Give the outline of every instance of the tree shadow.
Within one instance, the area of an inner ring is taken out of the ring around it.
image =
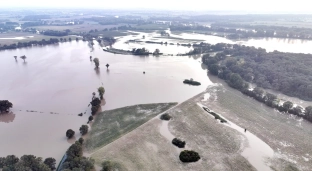
[[[8,123],[13,122],[15,118],[15,114],[13,112],[10,112],[6,113],[0,113],[0,122]]]
[[[108,69],[106,71],[108,75],[110,72],[110,70]]]
[[[76,137],[74,135],[73,137],[69,139],[67,137],[67,142],[71,144],[74,144],[76,140]]]
[[[25,60],[23,63],[24,66],[27,66],[27,62]]]

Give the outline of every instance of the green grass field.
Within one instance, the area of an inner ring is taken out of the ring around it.
[[[110,143],[133,130],[146,122],[161,113],[162,113],[178,103],[160,103],[158,104],[147,104],[130,106],[122,108],[106,111],[102,112],[98,114],[95,121],[92,125],[92,128],[86,141],[86,149],[89,151],[93,151]]]

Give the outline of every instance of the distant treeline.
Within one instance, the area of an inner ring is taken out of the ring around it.
[[[102,25],[117,25],[122,23],[123,24],[144,24],[151,23],[151,21],[147,21],[143,19],[140,18],[142,17],[135,17],[135,18],[127,16],[121,16],[117,17],[113,16],[107,16],[103,17],[98,17],[84,18],[84,20],[89,21],[93,21],[97,22]]]
[[[17,48],[30,47],[39,45],[41,46],[46,45],[55,44],[60,42],[60,40],[56,38],[51,38],[48,40],[43,39],[40,41],[36,41],[22,42],[18,42],[17,44],[15,43],[10,45],[6,45],[0,46],[0,50],[17,49]],[[66,38],[62,39],[61,37],[62,41],[67,41]],[[70,38],[69,40],[71,40]]]
[[[223,46],[223,52],[217,53],[215,57],[210,57],[209,53],[202,57],[203,63],[207,65],[210,73],[217,76],[222,79],[223,79],[232,87],[239,90],[243,93],[254,98],[259,101],[264,103],[269,106],[275,108],[280,111],[291,113],[302,117],[312,122],[312,106],[306,107],[304,111],[301,106],[293,108],[293,102],[286,102],[281,105],[278,98],[274,95],[270,93],[266,93],[258,87],[251,91],[248,82],[254,83],[260,87],[276,90],[290,96],[295,96],[305,100],[312,100],[312,71],[311,67],[312,61],[312,55],[290,53],[274,52],[267,53],[264,49],[258,48],[226,44],[219,44],[220,47]]]
[[[22,20],[21,18],[21,21],[36,21],[44,19],[51,19],[50,15],[29,15],[25,16]]]
[[[43,32],[44,35],[53,36],[68,36],[69,31],[59,31],[51,30],[47,30]]]
[[[230,39],[243,39],[257,37],[267,37],[286,38],[305,39],[312,40],[312,29],[308,28],[288,27],[276,26],[254,25],[244,25],[229,23],[216,23],[208,27],[200,25],[191,26],[177,25],[170,26],[171,31],[183,31],[187,30],[198,31],[207,31],[207,34],[212,34],[213,32],[217,32],[226,33],[226,37]]]

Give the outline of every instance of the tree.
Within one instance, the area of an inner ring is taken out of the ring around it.
[[[156,56],[160,54],[160,50],[159,49],[155,49],[155,52],[154,50],[153,55],[157,55]]]
[[[70,160],[71,160],[75,158],[76,157],[81,157],[83,153],[82,152],[82,146],[78,141],[76,142],[70,146],[66,153],[69,161]]]
[[[80,138],[79,138],[78,142],[81,144],[83,144],[84,140],[82,137]]]
[[[4,165],[7,166],[13,165],[17,163],[18,161],[19,163],[19,158],[14,155],[8,155],[5,160]]]
[[[66,137],[70,138],[69,139],[73,137],[75,134],[75,133],[72,129],[68,129],[66,132]]]
[[[283,107],[286,111],[290,110],[293,106],[293,103],[289,101],[287,101],[283,103]]]
[[[17,56],[14,56],[14,57],[17,62]]]
[[[20,58],[24,60],[24,63],[27,57],[24,55],[20,57]]]
[[[88,125],[82,125],[79,130],[81,131],[79,132],[83,135],[87,134],[88,132]]]
[[[96,66],[97,69],[99,66],[99,59],[98,58],[94,58],[93,60]]]
[[[312,106],[309,106],[305,108],[305,113],[304,118],[305,118],[310,121],[312,121]]]
[[[93,121],[94,117],[93,119],[93,116],[89,116],[88,121],[89,119],[89,122]]]
[[[181,152],[179,156],[179,157],[182,162],[195,162],[199,160],[200,158],[199,154],[198,153],[194,151],[185,150]]]
[[[0,113],[7,112],[9,112],[9,109],[13,107],[13,104],[7,100],[0,100]]]
[[[46,158],[43,163],[47,165],[51,170],[55,170],[56,169],[55,164],[56,164],[56,160],[54,158],[50,157],[48,158]]]
[[[211,71],[211,74],[216,75],[218,75],[219,71],[219,65],[215,64],[211,64],[213,65],[209,65],[208,69],[210,73]]]
[[[177,138],[175,138],[172,140],[172,144],[173,144],[178,147],[180,148],[184,148],[186,143],[184,142],[186,141],[183,141]]]
[[[93,106],[97,106],[101,104],[101,103],[100,99],[96,97],[97,98],[95,98],[89,103]]]
[[[103,88],[102,86],[98,88],[98,92],[100,96],[101,99],[103,99],[103,96],[105,92],[104,86]]]
[[[108,64],[106,64],[107,70],[110,65]]]
[[[69,39],[70,43],[72,40],[71,36]]]

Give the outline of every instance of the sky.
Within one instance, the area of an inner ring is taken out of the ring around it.
[[[309,12],[310,4],[309,0],[241,0],[183,0],[156,0],[154,1],[148,0],[82,0],[39,0],[0,0],[0,4],[2,8],[10,7],[11,8],[28,8],[32,7],[59,8],[80,8],[115,9],[158,9],[171,10],[206,11],[248,11],[279,12],[297,12],[302,13]]]

